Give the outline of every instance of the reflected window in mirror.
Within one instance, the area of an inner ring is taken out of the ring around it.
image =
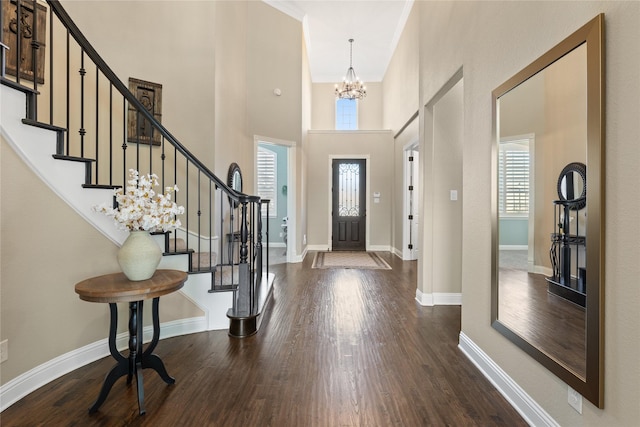
[[[501,215],[508,216],[524,216],[528,215],[529,209],[529,172],[530,166],[529,143],[529,139],[523,139],[512,141],[501,141],[499,148],[498,159],[499,211]]]

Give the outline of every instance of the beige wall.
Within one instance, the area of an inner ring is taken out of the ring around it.
[[[311,129],[312,99],[312,89],[311,72],[309,64],[308,53],[303,36],[300,40],[302,48],[302,96],[301,100],[302,122],[302,132],[301,143],[296,151],[296,210],[297,216],[296,233],[296,255],[300,256],[306,252],[308,228],[308,217],[307,212],[308,196],[309,192],[307,176],[307,157],[306,152],[309,141],[309,130]]]
[[[398,132],[418,110],[420,106],[419,96],[420,68],[420,20],[419,7],[414,3],[397,46],[392,56],[391,62],[388,66],[382,83],[383,101],[384,106],[383,113],[383,128]]]
[[[247,120],[246,103],[248,94],[247,83],[247,7],[247,2],[215,2],[215,11],[213,29],[214,35],[210,42],[212,47],[210,54],[214,57],[215,69],[205,81],[215,89],[215,101],[203,119],[215,123],[215,134],[206,136],[212,146],[210,155],[215,158],[215,168],[212,172],[225,181],[230,163],[236,162],[240,167],[243,177],[243,192],[251,193],[253,185],[253,161],[252,148],[253,140],[247,131]]]
[[[640,344],[637,332],[640,316],[637,309],[640,299],[637,283],[640,250],[638,245],[639,231],[636,213],[640,205],[636,179],[629,179],[640,156],[640,147],[637,143],[640,90],[637,77],[640,73],[640,56],[638,52],[640,4],[636,2],[524,2],[419,2],[414,5],[420,12],[420,105],[432,99],[457,71],[463,66],[464,81],[463,206],[462,291],[463,295],[462,332],[477,344],[561,425],[635,425],[640,417],[637,403],[640,399],[640,365],[637,360]],[[598,409],[584,400],[582,416],[568,406],[566,385],[490,327],[491,261],[491,150],[492,144],[491,91],[521,69],[601,12],[605,12],[606,32],[606,100],[607,122],[606,147],[606,230],[605,331],[605,410]],[[385,103],[385,108],[398,108],[402,106]]]
[[[425,282],[417,284],[427,293],[461,293],[462,252],[463,237],[462,228],[462,203],[464,196],[462,181],[463,113],[463,81],[460,80],[429,108],[433,125],[432,142],[425,136],[425,149],[429,151],[429,145],[432,145],[433,161],[431,165],[425,165],[426,169],[432,168],[434,179],[429,185],[432,189],[432,197],[424,202],[424,208],[433,212],[433,227],[430,233],[422,235],[429,236],[428,240],[423,241],[423,246],[431,246],[432,258],[429,268],[424,271]],[[451,191],[457,191],[457,200],[451,200]]]
[[[336,100],[334,92],[335,85],[331,83],[313,83],[312,87],[313,101],[311,113],[311,129],[320,130],[331,130],[335,129],[335,104]],[[382,114],[383,110],[382,105],[382,84],[378,82],[366,82],[367,92],[367,96],[363,99],[358,101],[358,130],[378,130],[383,129]]]
[[[360,158],[370,158],[367,172],[369,180],[367,191],[369,209],[367,215],[370,226],[367,237],[367,246],[380,246],[389,247],[391,232],[391,216],[393,200],[393,162],[389,161],[393,156],[393,140],[390,131],[366,131],[350,132],[310,131],[306,153],[309,160],[307,167],[310,186],[308,196],[308,244],[329,248],[331,243],[329,238],[330,200],[330,168],[332,156]],[[373,192],[380,192],[380,203],[373,203]]]
[[[213,170],[214,152],[213,148],[215,89],[211,76],[215,76],[215,26],[210,24],[215,20],[217,2],[143,1],[62,1],[63,6],[87,38],[122,81],[126,83],[130,77],[163,84],[163,110],[162,122],[171,132],[180,141]],[[149,21],[145,20],[151,9],[154,17]],[[176,22],[188,22],[188,25],[176,25]],[[117,32],[112,28],[117,21]]]
[[[302,26],[300,22],[261,2],[248,2],[248,13],[247,85],[249,96],[246,107],[249,120],[249,134],[265,136],[300,143],[302,128],[301,101],[302,92],[302,51],[300,47],[300,41],[302,37]],[[281,90],[281,96],[276,96],[273,91],[277,88]]]
[[[242,22],[237,20],[239,14],[246,20],[244,11],[230,12],[235,5],[224,2],[132,1],[63,1],[62,5],[99,54],[126,86],[130,77],[162,84],[162,124],[209,169],[224,179],[229,163],[219,170],[220,159],[216,159],[218,141],[238,140],[238,121],[245,119],[244,91],[246,86],[243,78],[238,84],[236,74],[223,74],[216,58],[220,55],[229,55],[229,63],[238,58],[232,56],[236,50],[222,50],[217,54],[216,40],[222,38],[236,41],[244,46]],[[103,82],[101,97],[103,121],[100,128],[103,135],[103,141],[108,140],[108,87],[106,78],[100,77]],[[179,188],[197,189],[198,183],[196,174],[191,174],[189,184],[179,178],[184,175],[184,162],[180,161],[177,167]],[[94,141],[92,121],[94,113],[92,107],[86,105],[87,141]],[[93,93],[94,67],[85,59],[87,73],[85,84],[88,93]],[[119,135],[120,98],[114,95],[114,135]],[[60,31],[56,36],[56,53],[65,52],[65,36],[61,25],[56,24]],[[81,126],[78,114],[71,114],[69,128],[73,136]],[[72,70],[77,68],[80,60],[79,48],[72,43]],[[145,156],[149,146],[129,143],[129,153],[140,148],[141,156]],[[227,26],[211,25],[217,20],[218,8],[222,10]],[[80,93],[71,96],[71,112],[79,108]],[[151,147],[155,165],[160,165],[160,147]],[[63,111],[65,98],[62,89],[56,99],[58,108]],[[236,103],[225,103],[223,108],[216,107],[222,96],[231,97]],[[197,223],[197,209],[188,209],[190,223]],[[100,156],[103,160],[109,157],[108,144],[101,144],[103,148]],[[153,13],[150,25],[141,25],[141,17],[148,17],[151,9]],[[128,168],[138,168],[133,155],[127,158]],[[121,150],[114,150],[114,164],[120,164]],[[93,144],[86,144],[85,157],[95,157],[91,152]],[[225,82],[218,94],[217,73]],[[173,164],[171,150],[167,150],[167,164]],[[66,70],[59,68],[56,75],[62,79]],[[219,158],[225,159],[228,155],[222,147]],[[104,179],[109,169],[102,167],[101,172]],[[242,136],[246,131],[246,125],[241,121]],[[113,22],[119,22],[118,31],[113,30]],[[202,228],[202,235],[215,234]],[[176,25],[176,22],[189,22],[189,25]],[[78,73],[71,73],[73,79],[79,79]],[[236,88],[242,89],[233,93],[233,98],[229,92]],[[64,67],[64,60],[58,60],[58,65]],[[225,128],[218,127],[220,122],[227,124]],[[77,89],[81,86],[77,83],[70,86]],[[186,192],[177,195],[186,197]],[[202,217],[208,217],[205,210]],[[64,121],[57,123],[64,126]]]

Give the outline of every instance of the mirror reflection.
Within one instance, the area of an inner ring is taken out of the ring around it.
[[[576,162],[568,165],[563,169],[558,179],[558,196],[560,200],[570,202],[567,205],[569,210],[579,210],[584,208],[586,204],[586,165]]]
[[[583,44],[497,99],[498,125],[498,234],[499,238],[498,271],[498,320],[522,338],[581,378],[586,379],[585,281],[588,276],[585,263],[586,237],[586,172],[577,165],[587,165],[587,53]]]

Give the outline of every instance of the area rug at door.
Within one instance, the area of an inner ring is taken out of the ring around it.
[[[339,268],[362,269],[391,269],[388,263],[375,252],[353,251],[337,251],[333,252],[317,252],[313,261],[312,268],[320,269],[323,268]]]

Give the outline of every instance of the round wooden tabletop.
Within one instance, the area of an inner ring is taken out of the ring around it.
[[[80,299],[91,302],[113,303],[138,301],[162,296],[170,293],[182,288],[187,278],[187,273],[182,271],[174,270],[157,270],[150,279],[142,281],[130,281],[122,272],[109,274],[95,277],[84,280],[75,285],[75,292],[79,294]]]

